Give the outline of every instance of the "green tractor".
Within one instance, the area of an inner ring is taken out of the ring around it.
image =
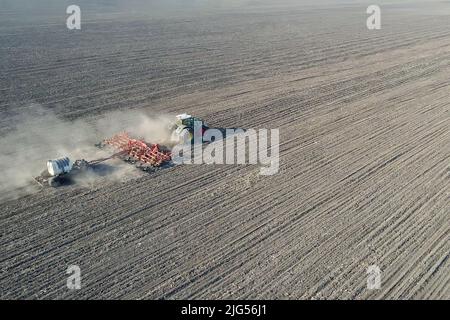
[[[173,143],[192,144],[195,142],[200,143],[207,142],[209,141],[205,141],[204,136],[205,131],[209,129],[208,125],[201,119],[184,113],[176,116],[176,121],[172,129],[172,134],[171,139]]]

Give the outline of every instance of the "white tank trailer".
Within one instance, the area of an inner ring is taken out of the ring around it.
[[[69,178],[74,174],[89,169],[94,162],[88,162],[85,160],[77,160],[73,162],[67,157],[56,159],[47,161],[47,169],[42,172],[40,176],[34,178],[42,186],[47,186],[56,187],[60,185],[64,179]],[[97,160],[98,161],[102,161],[105,159]]]
[[[73,163],[68,157],[52,160],[48,160],[47,163],[47,167],[48,173],[52,176],[56,176],[69,173],[72,169],[73,165]]]

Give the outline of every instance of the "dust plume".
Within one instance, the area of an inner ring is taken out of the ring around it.
[[[50,111],[38,106],[33,106],[28,114],[12,116],[11,121],[13,129],[7,133],[0,136],[0,193],[0,199],[17,198],[37,189],[33,177],[37,176],[45,169],[47,160],[68,156],[71,160],[84,159],[89,161],[108,157],[115,151],[111,150],[98,149],[95,144],[119,132],[127,131],[131,134],[148,142],[164,144],[170,140],[170,132],[169,128],[173,117],[168,115],[156,115],[152,116],[145,112],[138,111],[120,112],[113,112],[93,118],[70,121],[59,118]],[[75,178],[75,183],[85,187],[92,187],[104,180],[122,181],[140,176],[143,172],[115,158],[102,164],[102,169]]]

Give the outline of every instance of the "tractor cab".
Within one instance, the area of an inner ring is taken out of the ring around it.
[[[202,128],[206,130],[208,127],[206,123],[201,119],[197,117],[194,117],[190,115],[186,114],[183,114],[176,116],[177,120],[176,123],[177,127],[182,127],[194,130],[194,123],[197,122],[201,123],[202,124]]]

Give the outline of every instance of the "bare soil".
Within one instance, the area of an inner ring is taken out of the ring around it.
[[[365,5],[301,7],[289,6],[218,10],[190,16],[147,17],[86,9],[81,32],[69,32],[61,21],[40,16],[26,22],[15,19],[16,9],[5,10],[0,21],[0,139],[14,131],[16,119],[38,104],[69,121],[89,118],[114,110],[144,110],[158,114],[188,112],[206,119],[213,127],[280,128],[280,173],[269,177],[260,176],[258,165],[192,165],[176,166],[120,182],[107,180],[90,187],[75,184],[56,189],[46,189],[0,202],[0,298],[5,299],[71,299],[96,298],[170,299],[191,298],[364,299],[450,299],[449,191],[450,129],[450,25],[446,16],[385,5],[381,30],[369,31],[365,25]],[[66,288],[67,266],[79,264],[82,274],[82,289],[74,292]],[[375,264],[383,270],[381,290],[366,289],[367,266]]]

